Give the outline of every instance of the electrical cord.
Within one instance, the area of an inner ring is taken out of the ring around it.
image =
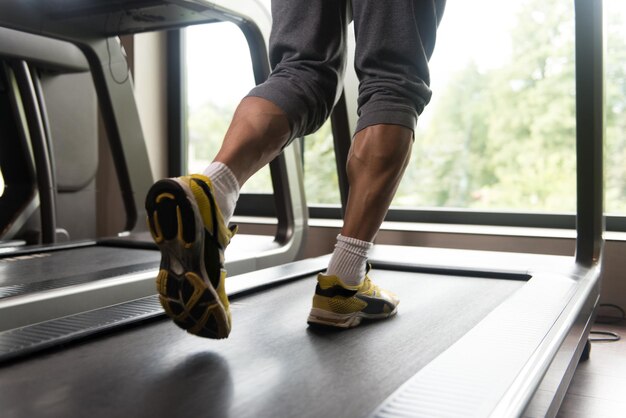
[[[109,72],[113,81],[117,84],[121,85],[127,82],[130,76],[130,69],[128,65],[128,61],[125,59],[126,67],[125,78],[121,79],[116,78],[116,76],[113,71],[112,64],[112,58],[110,46],[111,37],[107,36],[105,40],[108,58],[108,66]],[[123,15],[121,12],[118,19],[118,32],[121,27]],[[105,21],[105,31],[106,31],[111,14],[107,14]],[[117,37],[118,42],[120,42],[119,37]]]
[[[615,332],[609,331],[601,331],[591,330],[589,338],[588,338],[590,342],[615,342],[620,340],[621,336]],[[605,337],[595,337],[599,335]]]
[[[620,316],[598,315],[595,322],[597,324],[613,325],[622,323],[626,318],[626,311],[621,307],[614,304],[601,304],[598,308],[609,308],[618,311],[619,315]],[[620,340],[621,336],[617,332],[607,331],[591,330],[588,338],[590,342],[615,342]]]

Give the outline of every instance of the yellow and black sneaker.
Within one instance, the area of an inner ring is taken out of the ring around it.
[[[203,337],[219,339],[228,337],[231,329],[231,318],[228,299],[225,289],[224,251],[236,231],[236,227],[230,229],[225,225],[221,212],[216,203],[213,194],[213,187],[209,178],[201,175],[193,175],[161,180],[153,185],[147,195],[145,204],[149,229],[162,254],[160,270],[156,280],[160,301],[165,311],[177,325],[192,334]]]
[[[343,328],[351,328],[359,325],[363,318],[370,319],[384,319],[396,314],[399,301],[396,295],[375,285],[366,274],[364,281],[359,286],[350,286],[345,284],[336,276],[319,274],[311,311],[307,323],[312,324],[318,324]]]

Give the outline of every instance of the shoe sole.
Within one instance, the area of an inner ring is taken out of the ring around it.
[[[360,325],[363,319],[376,320],[385,319],[394,316],[397,312],[397,306],[392,312],[377,314],[369,314],[359,311],[353,313],[343,314],[336,313],[317,308],[312,308],[306,323],[312,325],[321,325],[342,328],[352,328]]]
[[[173,320],[176,325],[190,333],[202,337],[216,339],[226,338],[230,331],[228,315],[208,274],[204,261],[205,229],[192,193],[188,185],[174,179],[159,180],[152,186],[146,198],[147,221],[151,233],[162,254],[160,268],[156,281],[160,302],[167,315]],[[224,279],[225,273],[220,267],[215,274],[220,274],[217,283]]]

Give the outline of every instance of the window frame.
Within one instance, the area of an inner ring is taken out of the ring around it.
[[[386,221],[413,223],[428,223],[433,224],[520,227],[575,230],[577,226],[577,217],[575,213],[552,213],[505,211],[482,211],[458,208],[401,208],[391,207],[386,217]],[[185,151],[184,147],[186,131],[185,99],[184,95],[186,90],[183,67],[184,57],[184,37],[181,30],[168,31],[168,75],[169,113],[170,117],[168,150],[170,157],[168,168],[170,176],[181,175],[184,165]],[[349,126],[347,105],[343,96],[331,115],[331,125],[333,134],[341,200],[342,205],[308,205],[310,218],[331,219],[340,220],[347,200],[348,186],[345,170],[345,161],[351,138]],[[235,23],[242,31],[249,45],[256,82],[264,79],[263,69],[267,64],[265,41],[253,22],[245,20]],[[239,199],[235,215],[255,217],[276,217],[275,200],[271,194],[243,193]],[[604,220],[607,231],[626,232],[626,216],[604,213]],[[594,59],[589,52],[585,50],[586,59]],[[576,55],[576,64],[585,57]],[[233,21],[224,17],[224,21]]]

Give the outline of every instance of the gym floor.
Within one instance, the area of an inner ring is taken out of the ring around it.
[[[579,364],[560,409],[557,418],[621,418],[626,416],[626,322],[622,320],[619,324],[611,325],[594,325],[591,331],[608,331],[616,333],[621,337],[619,341],[605,342],[593,342],[589,360]],[[592,338],[601,338],[603,335],[593,335]]]

